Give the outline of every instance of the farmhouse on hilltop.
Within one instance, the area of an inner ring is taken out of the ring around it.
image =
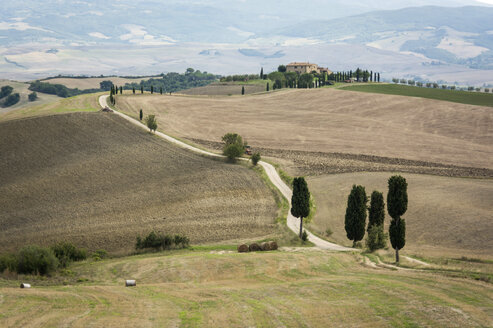
[[[320,67],[316,64],[311,63],[307,62],[292,62],[286,66],[286,71],[289,72],[295,72],[299,74],[310,73],[314,71],[320,74],[321,73],[326,73],[330,75],[333,72],[326,68]]]

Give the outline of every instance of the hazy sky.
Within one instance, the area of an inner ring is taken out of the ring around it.
[[[477,1],[481,2],[489,4],[492,4],[493,6],[493,0],[479,0]]]

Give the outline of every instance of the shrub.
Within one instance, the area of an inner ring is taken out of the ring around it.
[[[325,235],[328,237],[330,237],[333,233],[333,231],[329,228],[328,227],[325,231]]]
[[[8,96],[12,93],[13,89],[12,87],[7,85],[8,86],[3,86],[0,90],[0,99],[1,99]]]
[[[13,254],[5,254],[0,256],[0,273],[1,273],[8,269],[11,272],[16,272],[17,270],[17,259],[15,255]]]
[[[303,230],[303,232],[301,238],[303,242],[306,242],[308,239],[308,235],[306,231],[307,230]]]
[[[94,259],[92,260],[98,261],[100,260],[108,257],[108,255],[107,251],[103,249],[99,249],[92,253],[91,256]]]
[[[366,246],[369,250],[373,252],[374,250],[381,249],[386,247],[387,239],[388,238],[386,233],[384,233],[383,226],[376,225],[372,225],[368,230],[368,235],[366,241]]]
[[[155,132],[157,128],[157,121],[155,117],[155,115],[150,115],[146,117],[146,124],[147,126],[150,130],[151,133],[154,129],[154,133]]]
[[[37,98],[37,93],[35,92],[33,92],[28,95],[28,99],[30,102],[35,101],[38,97]]]
[[[80,249],[75,246],[71,243],[67,242],[60,242],[51,247],[52,251],[59,261],[61,267],[65,268],[73,261],[81,261],[87,259],[87,253],[85,249]]]
[[[261,158],[261,157],[260,153],[257,152],[255,153],[251,156],[252,163],[255,167],[257,165]]]
[[[7,107],[12,106],[19,102],[20,98],[20,97],[19,93],[14,93],[16,94],[12,94],[7,97],[4,103],[4,107]]]
[[[489,93],[490,91],[490,89],[489,88],[485,88],[484,91],[484,92]]]
[[[135,247],[136,250],[143,249],[148,249],[152,248],[156,250],[164,249],[165,250],[173,248],[177,249],[186,248],[189,246],[189,241],[188,237],[179,235],[172,236],[160,234],[153,231],[143,238],[137,235]]]
[[[223,154],[230,160],[235,160],[236,158],[241,156],[244,152],[244,148],[246,144],[243,140],[241,136],[235,133],[226,133],[222,138],[223,143],[224,141]]]
[[[59,262],[51,249],[47,248],[43,248],[38,246],[33,245],[31,246],[27,246],[22,248],[19,253],[17,257],[18,262],[17,265],[17,272],[24,274],[37,274],[44,275],[48,274],[57,269]]]
[[[454,85],[455,86],[451,86],[450,89],[452,90],[456,90],[456,86]]]

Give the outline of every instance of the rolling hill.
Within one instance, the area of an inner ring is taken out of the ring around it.
[[[212,160],[177,148],[135,127],[115,115],[100,113],[75,113],[0,122],[0,151],[2,158],[0,165],[1,223],[0,242],[2,251],[12,250],[29,243],[48,245],[57,240],[67,240],[90,249],[103,248],[115,253],[127,253],[132,249],[137,235],[156,230],[166,233],[188,235],[193,244],[263,236],[274,233],[276,228],[274,220],[277,209],[272,193],[254,172],[243,167]]]
[[[329,153],[360,154],[468,167],[493,169],[491,158],[493,151],[491,108],[453,103],[427,99],[346,91],[328,88],[305,90],[285,90],[259,95],[228,97],[202,97],[143,95],[124,95],[117,100],[117,107],[135,118],[141,108],[147,113],[156,114],[163,130],[180,137],[216,142],[227,132],[235,131],[245,137],[252,147],[297,151]]]

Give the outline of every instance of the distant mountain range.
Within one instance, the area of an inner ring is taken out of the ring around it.
[[[320,63],[335,69],[341,69],[372,65],[388,78],[396,74],[410,76],[415,75],[424,79],[450,79],[459,83],[490,84],[493,80],[484,73],[493,68],[493,7],[483,6],[457,7],[466,4],[479,4],[475,1],[443,1],[395,0],[369,1],[315,0],[304,2],[288,0],[282,2],[261,0],[188,0],[174,1],[120,0],[102,4],[93,0],[80,1],[48,0],[42,2],[28,0],[2,4],[0,15],[0,77],[26,79],[59,74],[153,74],[162,72],[183,70],[189,66],[221,74],[255,72],[261,65],[273,70],[278,64],[293,60],[307,60]],[[440,5],[446,3],[447,7],[421,5],[427,4]]]

